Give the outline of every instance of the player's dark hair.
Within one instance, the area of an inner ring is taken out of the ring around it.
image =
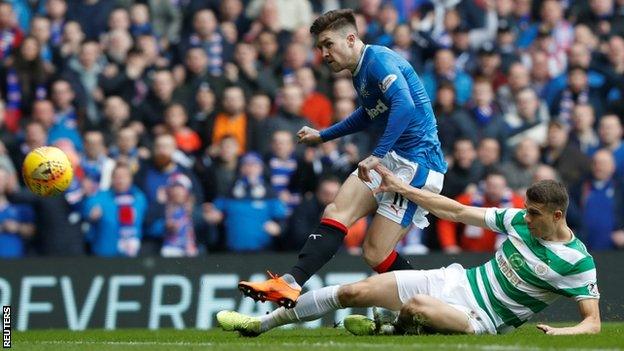
[[[531,185],[526,191],[527,201],[545,205],[554,210],[561,210],[565,216],[568,206],[569,200],[566,188],[563,183],[553,180],[542,180]]]
[[[342,29],[346,27],[353,27],[357,33],[357,28],[354,13],[352,9],[340,9],[336,10],[329,11],[324,14],[320,16],[315,20],[310,28],[310,33],[318,36],[322,32],[326,30],[335,30]]]

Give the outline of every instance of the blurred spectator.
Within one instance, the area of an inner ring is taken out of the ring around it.
[[[0,166],[0,258],[17,258],[25,256],[26,252],[26,247],[25,242],[35,233],[34,218],[34,214],[29,205],[18,205],[10,202],[7,198],[7,191],[12,183],[9,171]]]
[[[599,122],[598,132],[600,144],[596,148],[589,150],[589,155],[592,156],[598,149],[605,149],[611,151],[613,155],[615,164],[615,175],[618,180],[624,176],[624,145],[622,142],[623,130],[621,122],[617,115],[609,114],[602,117]]]
[[[81,45],[85,38],[85,35],[79,23],[75,21],[68,21],[64,23],[61,41],[56,50],[55,57],[55,66],[61,68],[60,71],[63,71],[67,67],[67,63],[73,56],[77,56],[81,50]]]
[[[88,40],[97,40],[100,35],[106,31],[109,15],[115,6],[115,1],[95,0],[79,0],[77,1],[69,1],[68,4],[67,16],[68,20],[77,21],[83,29]]]
[[[458,139],[455,142],[451,165],[445,176],[445,183],[441,193],[445,196],[453,198],[464,192],[468,191],[468,187],[474,187],[482,177],[482,169],[476,161],[476,154],[474,144],[470,139]]]
[[[46,17],[38,15],[33,17],[30,24],[30,35],[38,41],[40,49],[40,57],[45,63],[49,65],[53,60],[53,55],[52,46],[50,45],[51,31],[51,27],[50,20]]]
[[[304,95],[304,99],[300,113],[304,117],[311,123],[313,127],[320,130],[329,127],[332,123],[333,109],[331,101],[327,97],[316,90],[316,78],[314,77],[314,73],[310,68],[304,67],[306,68],[301,68],[295,72],[296,80],[301,87]]]
[[[592,51],[584,44],[576,42],[570,47],[568,54],[570,67],[578,66],[587,70],[588,86],[595,88],[600,88],[607,82],[607,78],[603,73],[591,67],[592,59]],[[568,72],[564,72],[558,76],[553,78],[547,85],[544,90],[544,98],[548,104],[553,103],[559,93],[566,88],[568,81]]]
[[[490,42],[485,42],[478,51],[478,57],[477,55],[475,75],[486,79],[490,81],[495,92],[500,87],[506,83],[506,78],[501,69],[501,56],[494,44]]]
[[[302,90],[300,86],[293,84],[288,84],[283,87],[280,94],[282,103],[278,115],[270,119],[268,135],[272,135],[278,130],[284,130],[289,132],[294,135],[304,126],[309,126],[310,124],[306,119],[301,116],[301,111],[304,99]]]
[[[294,135],[287,131],[283,130],[279,130],[273,133],[271,140],[271,152],[267,160],[268,168],[268,172],[270,176],[270,183],[274,191],[280,200],[289,207],[289,213],[300,201],[300,194],[297,190],[292,188],[293,173],[295,174],[299,162],[295,154],[295,150]]]
[[[11,3],[2,1],[4,2],[0,2],[0,37],[3,39],[0,43],[0,62],[4,62],[18,47],[20,45],[24,35],[23,31],[18,27],[15,14]]]
[[[302,26],[310,25],[312,21],[312,8],[308,0],[251,0],[248,5],[246,11],[246,16],[249,18],[254,18],[261,16],[261,12],[268,11],[268,8],[275,9],[277,16],[277,28],[290,31]]]
[[[203,202],[203,191],[201,186],[189,170],[177,164],[174,160],[176,150],[176,145],[175,138],[169,134],[161,134],[156,137],[154,141],[152,157],[149,161],[142,162],[138,172],[134,175],[135,183],[145,194],[148,201],[148,208],[145,221],[142,251],[145,254],[155,254],[160,251],[162,238],[165,233],[164,223],[162,221],[165,215],[166,189],[167,180],[172,174],[181,173],[190,178],[193,184],[193,194],[197,203]]]
[[[209,155],[205,154],[196,162],[194,171],[198,174],[202,184],[206,201],[212,201],[218,197],[225,197],[229,192],[236,178],[236,173],[238,164],[239,146],[238,141],[232,136],[224,136],[219,144],[216,157],[212,158]]]
[[[232,82],[242,87],[245,91],[246,95],[250,95],[254,92],[259,91],[267,93],[273,97],[277,94],[278,86],[278,82],[274,74],[269,67],[263,67],[258,60],[258,55],[257,50],[252,44],[244,43],[237,43],[234,53],[234,63],[229,63],[229,69],[226,68],[226,77]]]
[[[438,86],[436,103],[433,106],[437,122],[438,134],[442,147],[443,151],[447,154],[451,153],[456,140],[465,136],[474,134],[470,131],[465,129],[470,127],[470,117],[466,110],[456,103],[454,86],[449,82],[443,82]]]
[[[187,126],[188,118],[187,113],[183,105],[176,103],[169,105],[165,111],[165,126],[166,132],[172,134],[176,140],[177,148],[187,154],[193,154],[199,151],[202,146],[202,142],[198,134]]]
[[[519,62],[515,62],[510,65],[507,76],[507,84],[500,87],[497,91],[497,95],[496,99],[502,108],[502,110],[505,114],[516,113],[515,98],[520,91],[526,88],[530,87],[530,76],[529,71],[525,65]]]
[[[515,112],[510,113],[505,116],[505,121],[509,129],[507,145],[513,148],[522,140],[526,138],[530,138],[540,145],[545,144],[548,125],[550,118],[548,111],[544,106],[540,105],[540,99],[532,88],[527,87],[522,89],[515,94]]]
[[[232,136],[236,138],[239,146],[239,154],[244,153],[247,148],[247,143],[248,119],[245,111],[246,103],[244,93],[242,88],[238,86],[231,86],[225,89],[223,96],[223,111],[216,115],[212,131],[212,146],[217,145],[226,136]]]
[[[130,33],[132,36],[136,36],[144,34],[153,35],[154,33],[152,28],[149,9],[147,5],[142,3],[136,3],[131,5],[129,12],[130,14]]]
[[[578,14],[577,22],[588,26],[592,32],[598,35],[607,35],[613,32],[623,32],[622,15],[615,11],[615,0],[589,0],[589,8],[584,8]]]
[[[83,146],[82,139],[75,126],[70,122],[62,120],[56,120],[56,118],[53,104],[48,100],[35,100],[33,104],[32,111],[31,120],[40,122],[46,131],[48,144],[52,144],[59,140],[66,139],[70,141],[76,149],[82,151]]]
[[[490,169],[498,168],[501,162],[501,148],[499,143],[496,139],[492,138],[483,138],[479,143],[477,149],[477,158],[479,163],[483,168],[486,173]]]
[[[112,10],[110,14],[107,21],[109,31],[121,30],[127,32],[130,28],[130,15],[128,9],[123,7],[119,7]]]
[[[180,88],[180,95],[183,101],[187,101],[188,105],[192,105],[193,100],[196,98],[196,94],[200,88],[208,88],[218,96],[221,96],[227,83],[225,79],[212,73],[208,68],[208,57],[205,51],[199,47],[193,47],[186,51],[184,69],[185,69],[184,80]]]
[[[195,236],[193,217],[193,200],[191,191],[192,187],[192,182],[188,177],[180,173],[171,175],[168,180],[167,185],[167,198],[165,212],[165,229],[166,231],[161,251],[161,255],[165,257],[189,257],[196,256],[198,253]]]
[[[180,37],[181,28],[182,22],[182,13],[180,10],[180,3],[170,1],[152,0],[147,1],[152,19],[151,23],[155,34],[171,43],[179,42]]]
[[[82,157],[81,166],[85,175],[83,182],[86,192],[89,195],[99,190],[108,190],[112,182],[112,174],[116,162],[107,155],[107,150],[102,132],[94,130],[90,130],[85,133],[84,138],[84,157]]]
[[[604,250],[616,248],[616,242],[621,248],[621,233],[615,230],[622,228],[621,221],[616,216],[621,215],[621,208],[616,208],[616,204],[620,204],[622,197],[621,184],[614,179],[615,165],[613,156],[609,150],[600,149],[592,156],[591,176],[574,190],[573,197],[580,209],[582,227],[579,233],[590,250]]]
[[[447,220],[438,220],[437,225],[437,233],[442,248],[445,253],[455,254],[462,251],[477,252],[494,252],[502,242],[498,235],[502,235],[490,230],[470,225],[463,225]],[[506,180],[503,173],[492,171],[484,177],[482,184],[471,191],[461,194],[455,198],[459,203],[470,206],[508,208],[522,208],[524,204],[524,199],[519,195],[512,192],[507,186]]]
[[[553,121],[549,123],[546,144],[542,151],[542,162],[553,167],[560,176],[562,181],[567,185],[574,185],[581,181],[589,171],[589,161],[586,155],[583,154],[578,147],[568,141],[568,127],[557,121]]]
[[[19,177],[21,184],[23,184],[23,180],[20,166],[28,153],[33,150],[39,147],[47,145],[47,132],[45,127],[42,123],[35,121],[29,121],[24,127],[24,135],[23,142],[15,146],[14,150],[10,150],[10,155],[14,165],[18,165],[17,170],[19,173]]]
[[[524,193],[524,189],[528,187],[532,182],[534,172],[539,163],[540,155],[540,150],[538,144],[533,140],[528,138],[519,142],[516,147],[514,152],[514,156],[512,160],[503,164],[502,171],[505,175],[508,184],[511,189],[518,193]]]
[[[391,49],[398,53],[410,63],[417,72],[423,72],[423,55],[421,47],[412,39],[411,28],[406,24],[400,24],[395,29],[393,35],[393,40]]]
[[[473,86],[473,92],[471,101],[467,106],[471,118],[461,122],[465,122],[463,128],[466,137],[470,138],[476,145],[481,138],[488,137],[497,139],[501,145],[506,145],[508,133],[503,116],[494,101],[494,96],[491,84],[488,80],[482,79],[477,79]]]
[[[587,154],[592,150],[598,147],[600,141],[599,140],[598,135],[594,129],[595,119],[594,110],[591,105],[585,104],[577,104],[574,108],[572,114],[572,129],[570,133],[570,141],[578,147],[583,153]]]
[[[205,204],[204,209],[204,218],[210,223],[216,224],[223,221],[226,232],[226,246],[228,250],[237,252],[269,250],[273,247],[274,239],[282,234],[282,227],[278,222],[286,218],[286,208],[273,192],[270,185],[262,176],[264,166],[261,158],[256,153],[249,153],[242,157],[239,174],[230,193],[227,197],[215,199],[214,204]]]
[[[113,95],[106,98],[103,104],[103,115],[102,122],[99,129],[103,131],[106,143],[106,145],[111,145],[118,135],[121,129],[129,126],[131,122],[130,117],[130,108],[126,102],[121,97]]]
[[[133,184],[133,176],[131,168],[126,164],[118,163],[112,173],[112,184],[110,190],[101,190],[85,200],[83,215],[91,225],[91,229],[87,238],[93,254],[97,256],[121,256],[132,257],[137,256],[140,248],[143,230],[142,228],[147,208],[147,202],[145,196],[141,190]]]
[[[192,128],[199,133],[203,145],[210,145],[212,138],[212,130],[216,114],[216,97],[214,92],[207,83],[203,83],[198,88],[194,98],[193,104],[190,105],[194,107],[189,123]]]
[[[64,125],[68,128],[77,129],[84,118],[84,112],[78,108],[78,104],[75,93],[69,82],[65,80],[57,79],[51,85],[51,100],[54,105],[55,115],[55,123]]]
[[[79,100],[85,102],[87,120],[85,121],[88,126],[96,126],[100,120],[97,104],[101,102],[104,96],[100,86],[99,88],[100,74],[104,72],[105,64],[101,55],[101,48],[99,43],[95,41],[86,41],[81,44],[78,58],[71,58],[63,75],[63,78],[69,81]]]
[[[250,98],[247,110],[248,117],[249,149],[265,156],[269,151],[270,140],[267,136],[266,132],[269,127],[270,121],[269,119],[271,110],[271,98],[265,93],[256,93]]]
[[[436,100],[436,94],[437,86],[444,81],[452,82],[455,88],[456,94],[456,100],[458,104],[462,105],[468,101],[470,97],[473,83],[471,77],[467,74],[456,69],[455,64],[455,57],[453,51],[449,49],[439,49],[435,54],[433,69],[426,70],[422,78],[424,86],[430,98],[434,101]]]
[[[46,98],[48,91],[47,81],[52,73],[52,69],[44,63],[40,56],[41,50],[39,42],[33,37],[29,36],[24,39],[11,57],[6,60],[5,64],[0,69],[0,88],[2,95],[6,102],[6,111],[5,124],[9,130],[16,132],[22,115],[28,116],[30,113],[31,102],[37,99],[41,99]]]
[[[598,116],[602,115],[603,107],[605,103],[603,98],[606,94],[601,90],[596,89],[589,86],[587,73],[586,69],[579,66],[573,66],[568,69],[568,84],[555,98],[550,108],[552,116],[562,121],[567,124],[571,124],[571,117],[573,108],[577,104],[590,104]]]
[[[63,28],[66,22],[67,4],[65,0],[47,0],[45,3],[45,12],[46,16],[50,19],[50,42],[53,47],[56,48],[62,43]]]
[[[218,21],[213,11],[209,9],[202,9],[194,13],[193,20],[193,33],[182,41],[180,48],[181,49],[180,56],[183,57],[185,52],[192,47],[200,47],[205,51],[208,57],[208,70],[212,75],[219,76],[223,73],[225,63],[230,61],[233,53],[233,46],[229,42],[225,40],[223,36],[218,29]]]
[[[142,151],[138,146],[138,138],[137,131],[131,127],[123,127],[117,133],[115,143],[108,149],[110,150],[109,155],[118,163],[122,163],[128,165],[134,175],[138,171],[141,160],[146,157],[147,150]]]
[[[136,112],[138,120],[142,122],[149,133],[153,133],[153,128],[158,125],[164,123],[164,111],[168,105],[179,101],[176,90],[174,78],[170,71],[163,69],[159,69],[152,73],[152,86],[149,93],[144,101],[140,105],[136,107]]]

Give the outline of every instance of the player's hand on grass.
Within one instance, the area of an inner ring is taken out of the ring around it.
[[[320,136],[320,132],[318,130],[305,126],[297,132],[298,142],[299,143],[310,145],[314,145],[322,143],[322,140]]]
[[[391,192],[400,193],[405,185],[406,184],[402,181],[387,168],[379,163],[374,169],[382,178],[380,186],[376,189],[373,190],[374,195],[380,192]]]
[[[377,157],[372,155],[358,163],[358,177],[364,181],[369,182],[371,181],[370,176],[370,171],[380,164],[380,159]]]
[[[560,335],[558,331],[558,328],[555,328],[545,324],[537,324],[537,326],[536,327],[543,332],[548,335]]]

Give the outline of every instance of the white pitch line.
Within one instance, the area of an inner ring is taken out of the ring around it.
[[[310,343],[305,342],[297,343],[276,343],[272,345],[290,347],[306,347],[321,348],[325,347],[346,348],[365,348],[369,349],[386,348],[391,347],[404,349],[411,348],[424,348],[435,349],[439,348],[458,349],[480,350],[485,351],[514,351],[518,350],[529,351],[544,351],[548,350],[567,351],[623,351],[619,348],[544,348],[532,346],[527,347],[520,345],[477,345],[464,343],[462,344],[455,344],[445,343],[441,344],[421,343],[398,344],[394,343],[349,343],[329,341]],[[40,344],[55,345],[99,345],[122,346],[167,346],[180,347],[197,346],[201,347],[216,346],[231,346],[238,345],[246,347],[266,347],[272,344],[258,342],[244,343],[222,343],[200,342],[168,342],[146,341],[77,341],[32,341],[16,342],[19,344],[29,344],[36,345]]]

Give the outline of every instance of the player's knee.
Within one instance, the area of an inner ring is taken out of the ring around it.
[[[354,220],[350,209],[344,208],[339,207],[335,202],[331,202],[333,203],[328,204],[325,209],[323,214],[323,218],[328,218],[333,219],[348,227],[353,224]]]
[[[367,240],[363,244],[362,248],[363,252],[363,257],[366,263],[371,267],[377,267],[381,263],[387,258],[388,254],[384,249]]]
[[[344,285],[340,287],[338,293],[338,297],[340,302],[343,307],[360,306],[365,302],[365,296],[367,289],[365,281],[356,283]]]
[[[427,303],[427,296],[423,295],[416,295],[410,299],[402,306],[401,310],[401,314],[421,317],[426,318],[429,313],[430,313],[430,309]]]

